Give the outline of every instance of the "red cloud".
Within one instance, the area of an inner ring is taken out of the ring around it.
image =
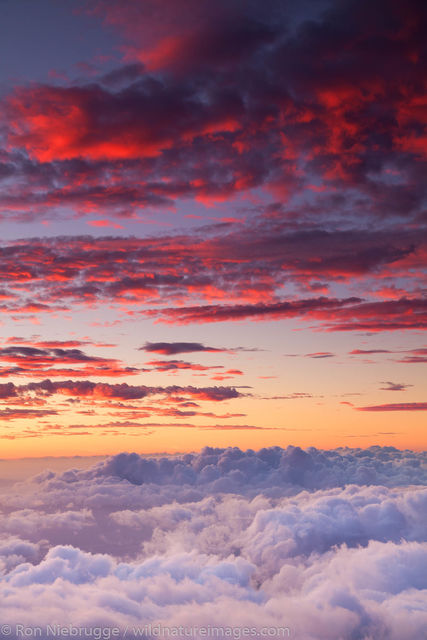
[[[219,368],[224,368],[220,365],[216,366],[206,366],[194,363],[184,361],[180,360],[153,360],[145,363],[146,365],[151,366],[156,370],[162,372],[183,370],[200,371],[206,371],[218,369]]]
[[[119,229],[123,229],[123,226],[106,219],[99,219],[95,220],[91,220],[87,222],[88,225],[96,227],[109,227]]]
[[[315,314],[326,309],[336,309],[359,302],[359,298],[350,298],[342,300],[323,298],[318,298],[267,303],[259,303],[251,305],[212,305],[193,307],[183,307],[169,308],[147,312],[147,315],[158,316],[165,322],[184,324],[192,322],[205,322],[234,321],[248,319],[260,319],[269,320],[277,318],[291,318],[306,315]]]
[[[349,355],[360,355],[383,354],[394,354],[398,353],[409,354],[393,360],[396,362],[407,364],[419,364],[427,362],[427,348],[422,347],[417,349],[407,350],[398,350],[396,351],[384,349],[356,349],[349,352]]]
[[[8,140],[0,162],[0,208],[18,219],[90,214],[89,224],[121,226],[114,217],[132,217],[141,208],[170,206],[184,199],[210,204],[243,195],[258,199],[245,208],[246,223],[235,223],[236,211],[220,211],[219,223],[196,232],[137,238],[57,238],[4,243],[0,258],[2,281],[0,311],[13,318],[70,309],[76,304],[111,304],[125,313],[149,312],[163,321],[180,323],[304,317],[330,331],[422,330],[427,327],[426,313],[421,298],[427,253],[425,227],[425,17],[417,2],[330,3],[329,9],[306,7],[303,13],[278,8],[277,2],[247,3],[190,0],[184,13],[178,1],[110,2],[106,0],[89,9],[126,34],[125,62],[111,72],[77,80],[15,87],[1,102],[2,127]],[[381,42],[372,56],[372,42]]]
[[[92,10],[126,34],[126,63],[101,77],[91,75],[84,80],[19,87],[3,101],[2,110],[10,157],[3,170],[11,185],[2,194],[1,202],[7,210],[45,216],[46,208],[71,207],[76,211],[111,210],[127,216],[143,205],[164,206],[183,196],[211,203],[260,186],[289,199],[293,194],[318,196],[322,215],[331,206],[339,210],[351,203],[354,216],[400,214],[404,217],[423,212],[423,164],[426,158],[426,141],[424,44],[425,20],[416,1],[387,3],[383,0],[371,8],[333,1],[327,11],[305,7],[304,19],[296,25],[292,8],[278,11],[275,3],[186,2],[186,12],[178,2],[145,2],[126,3],[97,3]],[[382,42],[372,55],[371,42]],[[307,213],[312,206],[310,197],[303,209]],[[32,163],[24,161],[22,151],[31,157]],[[378,20],[377,13],[387,16],[387,21]],[[341,56],[344,42],[348,56]]]
[[[94,342],[86,340],[33,340],[29,340],[16,336],[11,336],[6,341],[7,344],[16,344],[24,346],[29,346],[31,347],[52,349],[57,348],[70,348],[86,346],[103,347],[113,347],[117,345],[109,343]]]
[[[52,381],[47,379],[40,382],[35,382],[25,385],[9,387],[4,386],[4,392],[12,395],[14,390],[18,395],[26,394],[30,392],[44,397],[48,397],[57,394],[71,397],[101,399],[134,400],[138,400],[157,395],[166,398],[172,398],[175,403],[181,397],[210,401],[221,401],[241,397],[241,393],[232,387],[205,387],[181,386],[151,387],[143,385],[130,385],[126,383],[115,384],[103,383],[97,383],[85,380],[81,381]]]
[[[339,299],[332,296],[308,297],[295,294],[292,300],[281,299],[285,285],[292,284],[299,290],[312,292],[312,285],[318,282],[319,274],[333,286],[338,281],[342,286],[357,285],[361,291],[372,285],[372,279],[396,277],[413,281],[413,286],[422,285],[422,274],[417,275],[416,261],[400,267],[415,250],[410,243],[424,243],[423,236],[412,231],[382,233],[367,231],[325,232],[318,230],[300,234],[284,229],[282,223],[274,222],[258,229],[240,226],[239,231],[226,227],[224,235],[200,234],[197,242],[189,235],[136,238],[100,238],[95,242],[89,237],[37,239],[6,244],[0,260],[5,298],[0,310],[12,316],[28,312],[39,313],[58,311],[58,300],[72,304],[101,304],[107,301],[127,313],[142,312],[167,322],[185,323],[249,319],[268,319],[302,317],[313,320],[327,330],[369,330],[422,329],[427,326],[425,300],[415,294],[389,300],[373,298],[365,300],[355,296]],[[148,343],[143,349],[169,355],[194,351],[233,350],[207,347],[198,343],[154,343],[153,347]],[[341,246],[352,243],[352,252],[345,255]],[[164,300],[181,306],[158,307]],[[398,248],[398,234],[404,248]]]
[[[305,357],[308,357],[316,359],[321,359],[326,358],[335,357],[335,354],[330,352],[314,352],[316,353],[305,354]]]
[[[44,378],[48,375],[57,377],[72,376],[77,377],[100,376],[112,377],[134,375],[140,371],[136,368],[123,366],[121,362],[117,360],[88,355],[76,348],[65,348],[57,346],[46,346],[47,343],[39,343],[45,346],[16,345],[0,348],[0,361],[11,363],[16,366],[12,368],[0,369],[0,376],[17,375],[40,378]],[[63,367],[70,364],[79,366],[71,368]]]
[[[388,353],[392,353],[394,352],[389,350],[383,349],[355,349],[351,351],[350,350],[349,355],[367,355],[376,354],[381,353],[379,354]]]
[[[67,160],[86,157],[93,161],[106,160],[110,161],[138,158],[155,158],[181,140],[185,145],[197,136],[205,136],[218,132],[234,131],[239,125],[243,110],[241,100],[217,100],[207,110],[196,96],[175,87],[154,86],[148,82],[133,93],[113,92],[101,86],[72,87],[40,86],[17,90],[7,101],[7,112],[11,114],[9,141],[11,147],[25,148],[30,157],[44,163],[56,160]]]

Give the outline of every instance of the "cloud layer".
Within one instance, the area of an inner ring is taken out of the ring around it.
[[[363,199],[360,204],[373,214],[413,216],[421,211],[425,193],[420,180],[426,158],[424,99],[426,62],[425,7],[417,0],[405,3],[336,1],[285,6],[278,0],[263,3],[217,2],[128,2],[104,1],[87,4],[87,9],[125,37],[123,63],[108,72],[77,79],[18,86],[2,101],[2,119],[6,140],[0,175],[6,186],[2,199],[3,208],[21,215],[36,215],[54,207],[89,212],[110,210],[125,217],[142,207],[165,207],[184,197],[209,203],[230,198],[254,188],[266,188],[286,199],[305,187],[317,193],[346,190],[356,205],[355,188]]]
[[[3,244],[0,253],[3,281],[0,310],[12,317],[70,310],[75,305],[114,304],[126,317],[144,313],[158,321],[179,324],[241,320],[304,319],[329,331],[423,330],[427,327],[425,295],[426,227],[426,132],[425,101],[427,54],[424,36],[427,18],[423,2],[331,0],[319,3],[194,1],[171,2],[99,0],[82,4],[81,9],[121,36],[121,60],[74,78],[54,74],[45,82],[23,83],[6,91],[0,102],[0,215],[19,221],[60,221],[83,217],[92,228],[122,228],[125,223],[150,219],[162,224],[165,213],[180,209],[182,230],[138,239],[128,236],[94,241],[92,237],[36,238]],[[209,224],[189,230],[190,219]]]
[[[126,318],[147,317],[170,323],[211,322],[238,320],[304,319],[328,331],[419,329],[426,328],[426,302],[422,294],[426,248],[423,234],[411,231],[361,231],[355,228],[344,233],[317,229],[290,231],[286,222],[260,222],[258,231],[253,225],[236,230],[228,224],[210,233],[205,228],[197,232],[197,243],[193,234],[133,238],[105,237],[96,241],[91,237],[39,238],[10,242],[1,249],[0,260],[3,277],[0,311],[16,319],[33,315],[65,313],[77,305],[90,309],[109,303]],[[385,298],[382,289],[397,278],[405,289],[395,289],[392,297]],[[349,244],[353,247],[350,254],[342,247]],[[171,353],[175,347],[167,346],[162,349]],[[14,354],[19,347],[6,347]],[[197,351],[209,349],[192,346]]]
[[[425,605],[427,565],[426,522],[427,504],[425,454],[385,448],[325,451],[290,448],[242,452],[238,449],[205,449],[199,454],[147,459],[135,454],[120,454],[86,470],[72,470],[60,473],[45,472],[2,496],[0,606],[3,621],[27,625],[70,624],[75,626],[134,627],[149,623],[177,626],[288,627],[294,636],[310,639],[374,638],[420,640],[427,620]]]

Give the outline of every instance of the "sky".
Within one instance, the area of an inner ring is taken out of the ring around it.
[[[419,640],[427,630],[427,481],[425,419],[427,209],[426,205],[427,115],[427,5],[417,0],[7,0],[0,2],[0,639],[86,637],[101,640],[163,637],[145,625],[168,628],[165,637],[296,638],[307,640]]]
[[[382,446],[418,450],[425,448],[427,342],[426,263],[427,58],[425,2],[392,0],[358,1],[208,0],[0,0],[0,323],[0,454],[3,459],[112,455],[124,450],[143,453],[199,451],[203,446],[251,448],[290,445],[321,448]]]

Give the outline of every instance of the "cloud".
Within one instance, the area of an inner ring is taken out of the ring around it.
[[[18,336],[12,336],[6,339],[6,344],[17,344],[21,346],[26,346],[38,348],[54,349],[58,348],[62,349],[67,348],[75,348],[83,346],[100,347],[104,348],[107,347],[115,347],[115,344],[98,342],[94,342],[86,340],[40,340],[36,338],[28,340]]]
[[[395,383],[387,381],[387,382],[382,383],[388,385],[385,387],[381,387],[380,390],[393,391],[403,391],[409,387],[413,386],[414,385],[399,383]]]
[[[71,307],[110,304],[125,317],[136,317],[141,313],[170,322],[210,322],[214,320],[308,318],[325,330],[368,330],[372,331],[423,328],[426,321],[425,301],[420,295],[409,292],[405,296],[384,300],[364,291],[375,280],[399,277],[417,286],[414,275],[421,266],[421,254],[415,250],[416,258],[408,260],[408,255],[397,257],[392,272],[382,258],[380,241],[390,245],[417,243],[421,251],[422,234],[411,231],[390,234],[389,238],[372,231],[325,232],[319,229],[305,232],[292,232],[284,222],[264,222],[236,230],[231,226],[199,230],[197,243],[190,234],[155,236],[143,238],[99,237],[95,243],[91,236],[75,236],[25,240],[8,243],[2,255],[4,291],[0,311],[19,318],[19,314],[57,313]],[[168,343],[152,343],[171,355],[188,352],[179,349],[212,350],[234,353],[236,348],[213,347],[195,343]],[[315,286],[321,274],[330,288],[338,284],[352,295],[355,284],[362,294],[337,297],[331,294],[319,296]],[[376,262],[372,268],[357,260],[357,244],[370,246],[369,253]],[[350,242],[353,247],[352,255],[342,253],[342,246]],[[283,289],[290,285],[297,289],[287,295]],[[141,260],[145,266],[144,274],[140,271]]]
[[[361,299],[349,312],[336,308],[330,321],[313,314],[311,320],[329,331],[423,330],[426,326],[422,271],[426,259],[425,208],[426,139],[423,106],[425,91],[425,15],[418,1],[402,3],[304,2],[299,6],[278,2],[185,2],[185,11],[180,3],[126,2],[96,2],[86,9],[99,20],[120,32],[123,58],[115,69],[71,79],[22,84],[5,93],[0,107],[5,143],[0,159],[1,211],[8,220],[62,220],[82,216],[91,225],[124,228],[155,208],[157,221],[176,204],[185,216],[207,218],[202,207],[227,202],[227,212],[220,211],[213,225],[140,240],[128,237],[99,240],[68,238],[5,243],[2,252],[2,311],[10,317],[65,311],[74,305],[112,304],[124,313],[166,307],[159,317],[169,321],[200,322],[216,315],[220,319],[280,319],[293,316],[275,305],[314,303],[320,294],[331,300]],[[187,318],[172,317],[168,310],[178,302],[188,309]]]
[[[313,394],[306,392],[295,392],[287,395],[273,396],[271,396],[263,397],[264,400],[268,399],[275,400],[284,400],[303,399],[312,398],[318,396],[313,396]]]
[[[76,377],[103,376],[112,377],[134,375],[140,371],[133,367],[126,367],[118,360],[86,355],[82,350],[75,348],[64,348],[48,342],[43,347],[39,346],[17,345],[0,348],[0,361],[12,363],[13,367],[0,369],[0,376],[19,375],[29,377],[44,378],[48,375],[62,377],[71,375]],[[63,365],[81,365],[81,367],[68,368]]]
[[[360,302],[361,300],[353,297],[341,300],[340,299],[317,298],[266,303],[231,305],[209,305],[194,307],[183,307],[165,308],[160,310],[148,311],[147,315],[160,317],[165,322],[184,324],[195,322],[205,322],[232,321],[248,319],[264,319],[268,320],[280,318],[291,318],[313,313],[327,309],[338,308]]]
[[[176,355],[181,353],[204,352],[223,352],[227,353],[231,350],[222,348],[217,348],[204,345],[200,343],[188,342],[160,342],[156,343],[146,342],[144,346],[139,348],[142,350],[157,353],[164,355]]]
[[[148,367],[152,367],[151,371],[165,372],[175,374],[178,372],[183,370],[193,372],[197,372],[193,375],[201,376],[208,375],[205,371],[217,374],[210,376],[212,380],[219,381],[227,380],[239,375],[243,375],[243,371],[236,369],[227,369],[222,365],[207,366],[186,361],[172,359],[174,360],[152,360],[145,363]],[[223,370],[219,373],[218,369]]]
[[[389,350],[383,349],[355,349],[351,351],[350,350],[349,355],[364,355],[379,354],[388,353],[392,353],[394,352]]]
[[[5,423],[12,420],[32,419],[32,426],[3,433],[0,438],[9,439],[50,436],[87,435],[95,430],[119,434],[139,435],[139,431],[151,425],[153,419],[165,419],[164,423],[159,423],[159,427],[172,426],[169,421],[176,418],[175,427],[188,426],[182,423],[183,419],[191,417],[211,418],[221,420],[244,417],[246,413],[227,411],[219,413],[211,410],[203,410],[200,405],[206,402],[216,404],[242,398],[251,394],[242,392],[232,386],[208,386],[178,385],[160,386],[132,385],[125,383],[94,382],[87,379],[60,380],[48,378],[40,381],[28,382],[24,384],[6,383],[0,384],[0,417]],[[61,415],[62,424],[53,423],[42,418]],[[70,419],[75,422],[77,416],[83,416],[83,422],[79,424],[69,424]],[[220,378],[234,378],[239,373],[230,370],[229,374]]]
[[[125,91],[114,92],[99,84],[76,87],[36,86],[16,91],[9,99],[6,108],[16,113],[17,117],[9,137],[10,144],[18,148],[25,148],[31,158],[41,162],[78,159],[84,157],[92,161],[155,158],[176,144],[179,139],[182,143],[191,141],[199,135],[232,131],[240,127],[237,119],[243,115],[244,107],[238,94],[215,91],[207,104],[199,100],[190,86],[166,85],[142,76],[137,84],[130,87]],[[59,136],[52,135],[53,130],[58,132]]]
[[[152,367],[155,370],[164,372],[165,371],[171,371],[175,372],[179,370],[204,371],[208,371],[213,370],[224,367],[220,365],[216,366],[206,366],[202,365],[181,360],[152,360],[145,363],[145,364]]]
[[[4,534],[0,546],[0,575],[6,573],[20,564],[27,562],[36,562],[42,560],[41,545],[24,540],[17,536],[9,536]]]
[[[207,447],[198,454],[188,454],[167,459],[151,458],[147,459],[136,454],[120,454],[94,467],[88,475],[81,471],[81,479],[111,476],[127,480],[137,485],[148,483],[160,484],[189,483],[196,486],[211,482],[211,476],[206,471],[206,467],[221,479],[219,491],[234,492],[243,492],[278,486],[295,485],[302,488],[313,489],[340,486],[346,483],[367,484],[421,484],[425,480],[415,459],[423,460],[423,454],[402,452],[393,448],[385,449],[374,447],[364,450],[342,450],[322,451],[311,448],[307,451],[291,446],[286,449],[278,447],[265,448],[255,453],[250,450],[244,452],[237,448],[224,449]]]
[[[389,300],[382,302],[362,302],[344,310],[337,322],[324,322],[324,328],[329,331],[350,331],[354,330],[376,332],[402,330],[422,330],[427,327],[427,302],[422,298],[411,298],[406,297],[396,300]]]
[[[398,358],[393,359],[395,362],[407,364],[421,364],[427,362],[427,349],[423,347],[419,348],[406,350],[371,349],[356,349],[349,352],[349,355],[360,355],[383,354],[410,354],[408,355],[402,355]]]
[[[8,398],[19,396],[24,397],[28,394],[46,398],[56,394],[70,397],[83,398],[129,400],[140,400],[149,396],[158,395],[167,397],[184,396],[202,400],[211,400],[218,401],[240,397],[242,394],[232,387],[219,386],[209,387],[180,386],[154,387],[143,385],[130,385],[126,383],[112,384],[85,380],[79,381],[72,380],[56,381],[46,379],[40,382],[31,382],[27,384],[19,385],[8,383],[0,386],[3,397]]]
[[[314,353],[306,354],[306,358],[307,357],[318,359],[321,359],[326,358],[335,357],[335,354],[330,352],[316,352]]]
[[[370,411],[374,412],[379,411],[423,411],[427,410],[427,403],[423,402],[410,402],[406,403],[396,403],[377,405],[368,406],[362,407],[354,407],[360,411]]]
[[[419,640],[425,627],[424,593],[427,588],[426,501],[425,453],[387,448],[320,450],[276,447],[254,451],[207,448],[200,453],[165,457],[145,457],[134,454],[120,454],[86,469],[55,473],[46,471],[0,495],[2,543],[0,547],[0,614],[7,625],[23,624],[29,627],[57,624],[78,627],[140,627],[148,623],[188,627],[199,626],[250,627],[288,627],[291,634],[311,639],[356,637]]]
[[[427,348],[420,348],[411,350],[405,352],[411,355],[404,356],[396,360],[396,362],[408,364],[422,364],[427,362]]]
[[[17,408],[6,408],[4,409],[0,409],[0,419],[8,421],[13,420],[30,419],[34,419],[53,415],[57,415],[57,411],[53,409],[39,409]],[[17,437],[14,435],[6,435],[2,434],[1,438],[12,438]]]
[[[135,210],[142,203],[158,206],[184,195],[210,202],[261,186],[288,195],[305,187],[315,195],[351,186],[363,193],[363,209],[384,215],[422,212],[422,165],[425,160],[425,124],[422,113],[424,60],[422,39],[425,18],[416,0],[402,8],[398,3],[356,7],[352,2],[321,4],[305,3],[302,10],[273,1],[243,7],[238,3],[186,2],[185,16],[195,16],[185,22],[171,3],[121,3],[120,17],[114,3],[102,2],[89,9],[124,36],[125,60],[121,66],[105,74],[72,81],[16,87],[3,103],[3,116],[8,133],[9,157],[2,164],[4,177],[29,175],[42,189],[8,193],[4,205],[24,208],[69,205],[80,210],[103,205]],[[338,56],[346,39],[351,55],[344,60]],[[381,40],[383,48],[372,51],[369,43]],[[387,11],[387,22],[377,19]]]
[[[245,620],[250,627],[283,626],[284,622],[298,634],[304,633],[306,637],[320,638],[329,632],[329,638],[336,639],[354,634],[386,632],[392,640],[397,639],[404,628],[408,640],[418,638],[423,628],[424,616],[413,595],[413,585],[421,594],[425,583],[422,572],[425,562],[425,548],[418,543],[399,544],[374,542],[364,549],[338,549],[323,559],[310,559],[307,564],[285,565],[279,578],[263,581],[261,593],[253,583],[256,573],[255,565],[241,558],[218,560],[198,554],[177,554],[151,562],[118,565],[108,556],[87,554],[71,547],[61,546],[52,549],[38,567],[27,566],[9,573],[6,585],[9,595],[8,619],[13,623],[20,614],[23,623],[34,624],[22,605],[22,598],[29,597],[37,606],[37,623],[46,624],[52,615],[63,624],[69,624],[77,609],[80,613],[73,619],[73,625],[92,626],[102,619],[103,625],[125,627],[127,622],[137,624],[141,605],[145,614],[144,621],[161,622],[168,626],[245,626]],[[299,587],[297,592],[289,593],[285,586],[290,573]],[[61,602],[60,582],[69,594],[65,605]],[[54,574],[61,578],[57,585],[51,580]],[[385,565],[389,567],[389,576],[381,569]],[[374,594],[379,591],[383,595],[379,601]],[[241,613],[235,612],[237,601]],[[41,605],[49,601],[49,609]],[[363,580],[366,588],[360,588]]]

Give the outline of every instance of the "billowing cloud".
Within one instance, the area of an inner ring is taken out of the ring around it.
[[[103,2],[89,8],[126,37],[124,65],[105,74],[63,83],[41,83],[17,87],[3,102],[3,117],[8,133],[8,151],[2,172],[9,185],[12,176],[25,187],[25,175],[38,189],[7,189],[2,206],[23,211],[68,205],[81,211],[105,208],[130,212],[141,206],[172,204],[179,197],[193,197],[206,202],[221,200],[260,186],[287,197],[304,187],[317,195],[345,188],[356,204],[353,187],[363,194],[363,205],[369,212],[406,215],[421,212],[424,192],[420,179],[426,158],[423,107],[425,69],[423,36],[426,19],[417,0],[391,6],[383,0],[377,5],[331,2],[317,8],[306,2],[301,10],[271,0],[263,4],[214,3],[187,1],[183,14],[194,18],[183,21],[173,3],[122,3],[119,17],[116,2]],[[345,41],[349,57],[339,56]],[[386,13],[387,21],[377,20]],[[383,46],[372,48],[379,40]]]
[[[427,549],[425,539],[426,487],[425,454],[378,447],[326,451],[272,448],[259,451],[205,448],[201,453],[158,458],[123,453],[86,470],[71,469],[61,473],[46,472],[1,495],[0,594],[2,624],[46,627],[55,624],[83,627],[119,628],[120,635],[147,624],[189,628],[204,626],[235,628],[234,637],[245,627],[262,628],[288,627],[290,633],[312,640],[371,637],[420,639],[427,616],[423,605],[426,588]]]

